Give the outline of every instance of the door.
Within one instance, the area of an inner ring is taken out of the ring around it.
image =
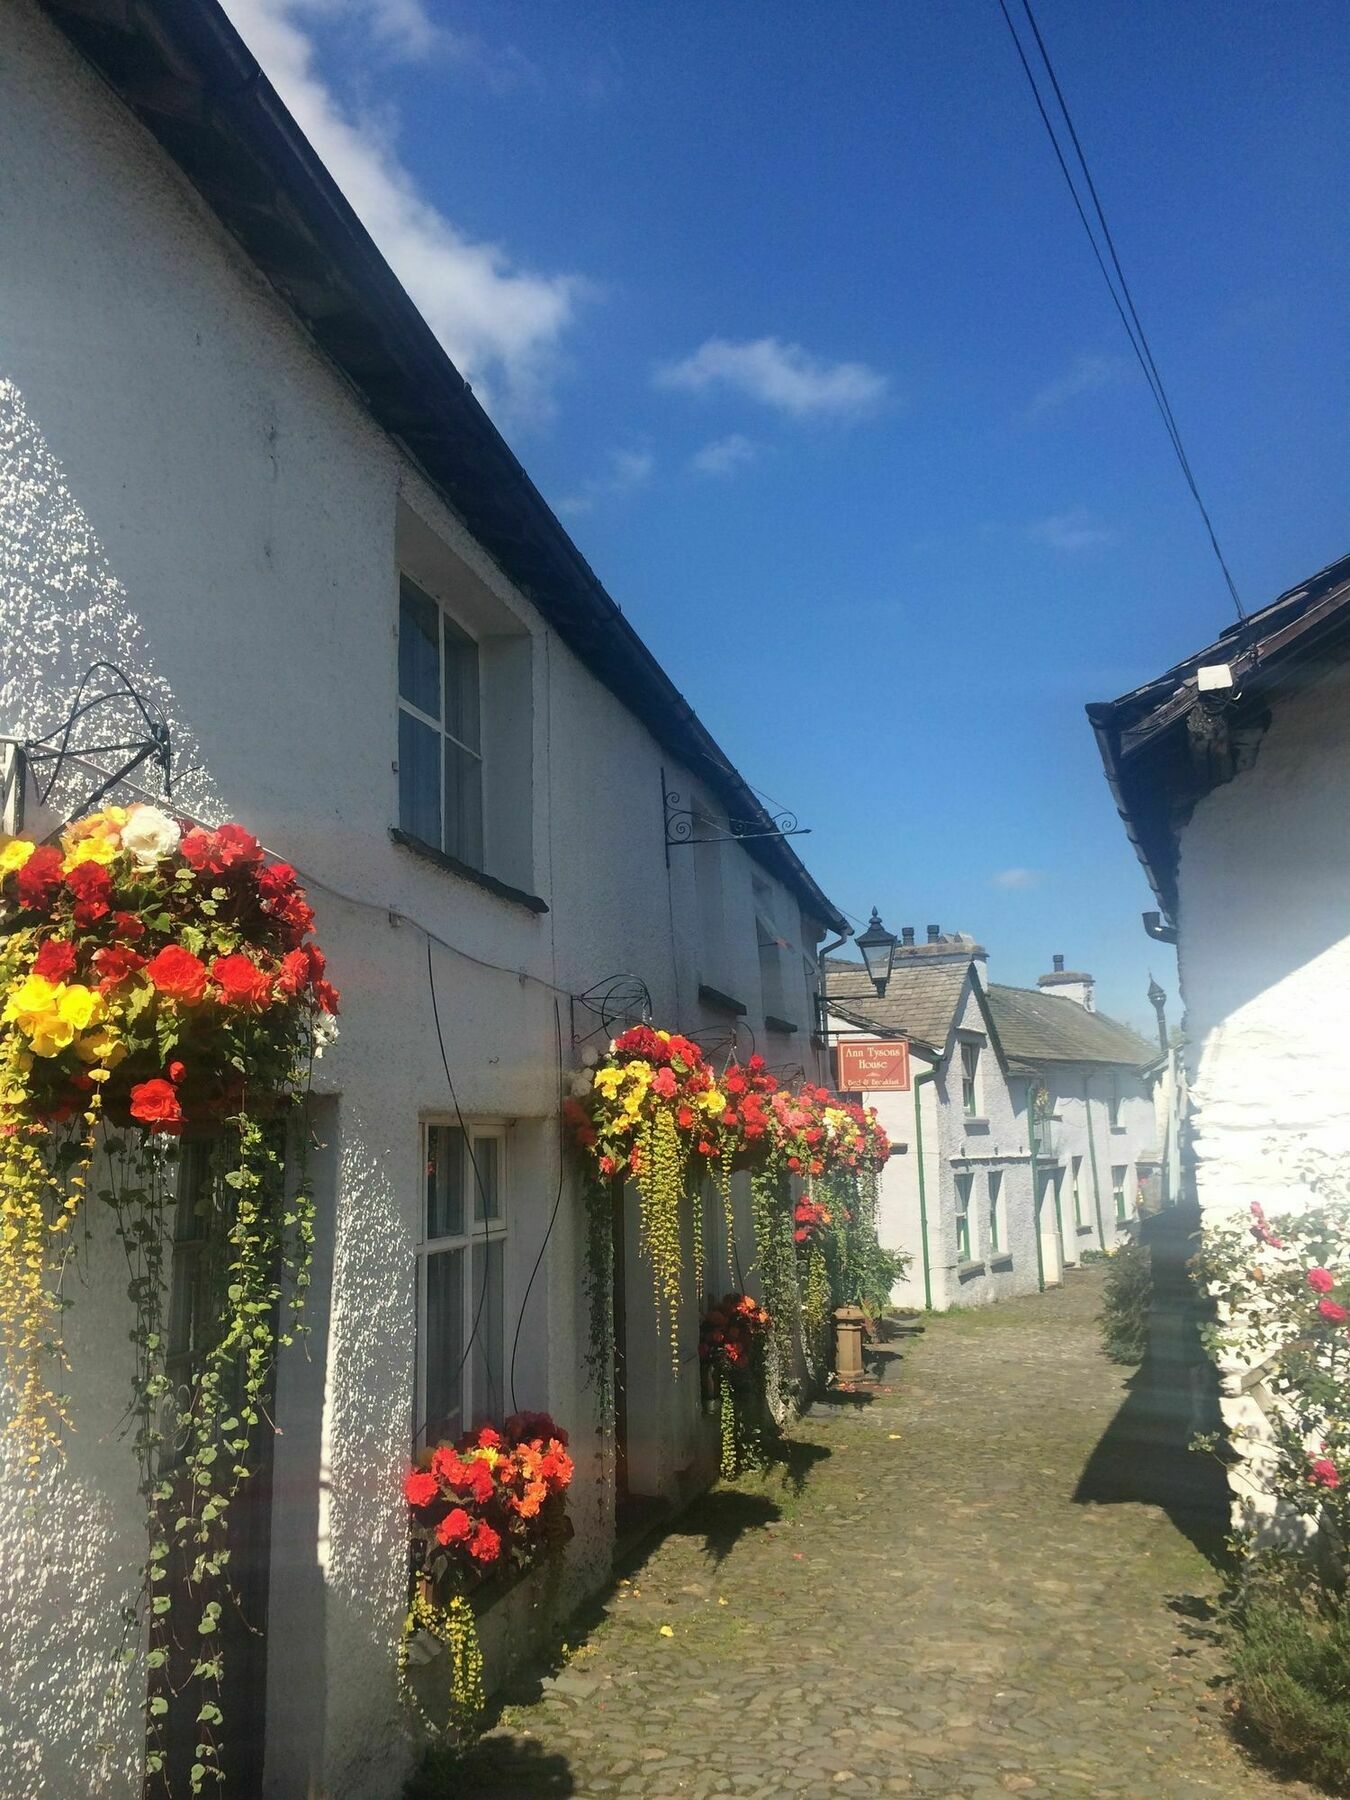
[[[1043,1282],[1046,1288],[1063,1284],[1063,1268],[1062,1224],[1060,1214],[1060,1188],[1063,1171],[1047,1169],[1040,1171],[1038,1177],[1037,1225],[1040,1247]]]
[[[162,1777],[147,1778],[147,1800],[186,1794],[201,1730],[196,1718],[204,1701],[218,1702],[224,1722],[215,1735],[219,1762],[227,1776],[222,1790],[239,1800],[255,1800],[261,1795],[265,1744],[266,1632],[271,1536],[273,1432],[261,1426],[248,1460],[254,1473],[242,1483],[227,1512],[228,1590],[214,1584],[210,1596],[190,1581],[191,1557],[185,1548],[168,1558],[170,1609],[161,1620],[151,1620],[152,1644],[167,1651],[167,1665],[152,1677],[152,1689],[170,1700],[164,1740],[167,1761]],[[188,1139],[181,1145],[167,1324],[166,1371],[174,1392],[190,1388],[217,1329],[217,1300],[224,1256],[224,1187],[218,1139]],[[220,1694],[193,1676],[193,1667],[208,1649],[218,1648],[224,1663]],[[179,1512],[187,1480],[173,1451],[162,1473],[175,1490],[164,1504],[171,1517]],[[208,1638],[197,1633],[197,1622],[206,1598],[219,1599],[222,1609],[217,1632]],[[268,1417],[274,1413],[270,1393],[265,1400]]]

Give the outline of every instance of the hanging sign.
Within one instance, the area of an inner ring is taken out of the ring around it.
[[[910,1077],[909,1043],[905,1040],[877,1040],[856,1039],[839,1042],[836,1047],[837,1085],[841,1091],[909,1090],[911,1084]]]

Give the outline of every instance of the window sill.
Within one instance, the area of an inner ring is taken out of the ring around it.
[[[1005,1272],[1012,1269],[1014,1265],[1013,1253],[1000,1251],[990,1255],[989,1262],[989,1269],[994,1272]]]
[[[1124,1125],[1113,1125],[1108,1128],[1112,1135],[1122,1136],[1126,1135],[1128,1128]]]
[[[540,897],[519,889],[469,865],[418,838],[395,827],[391,827],[389,833],[391,840],[417,857],[494,895],[536,914],[546,914],[549,910],[547,903]]]
[[[764,1022],[767,1031],[782,1034],[795,1034],[799,1029],[797,1025],[778,1016],[766,1014]]]
[[[700,984],[698,988],[698,998],[701,1004],[710,1010],[724,1013],[737,1018],[746,1016],[748,1009],[746,1005],[733,997],[707,984]]]
[[[1092,1224],[1081,1224],[1076,1227],[1078,1235],[1090,1235],[1094,1232],[1094,1228]]]
[[[977,1115],[964,1115],[964,1129],[969,1132],[987,1134],[990,1129],[990,1123],[988,1117]]]
[[[987,1272],[987,1266],[984,1259],[972,1259],[971,1260],[959,1261],[956,1266],[957,1279],[963,1281]]]

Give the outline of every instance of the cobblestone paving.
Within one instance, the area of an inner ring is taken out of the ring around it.
[[[443,1791],[457,1796],[535,1794],[668,1796],[925,1795],[1301,1796],[1312,1790],[1279,1782],[1246,1762],[1224,1729],[1220,1655],[1205,1619],[1218,1578],[1199,1552],[1157,1507],[1076,1504],[1072,1497],[1083,1465],[1122,1401],[1124,1374],[1096,1351],[1099,1274],[1086,1271],[1060,1292],[942,1320],[899,1346],[871,1403],[822,1406],[794,1427],[795,1463],[766,1480],[714,1491],[659,1541],[606,1602],[603,1618],[532,1704],[513,1705]]]

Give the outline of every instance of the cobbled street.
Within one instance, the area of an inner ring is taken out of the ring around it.
[[[931,1795],[1307,1796],[1248,1763],[1225,1729],[1221,1655],[1207,1617],[1220,1580],[1198,1549],[1156,1506],[1075,1502],[1080,1473],[1122,1403],[1129,1375],[1097,1350],[1098,1271],[1082,1271],[1060,1292],[932,1321],[923,1333],[899,1343],[871,1400],[823,1405],[793,1428],[794,1462],[767,1479],[717,1489],[657,1541],[606,1603],[604,1617],[528,1704],[512,1704],[443,1791],[457,1796],[531,1794],[670,1796]]]

